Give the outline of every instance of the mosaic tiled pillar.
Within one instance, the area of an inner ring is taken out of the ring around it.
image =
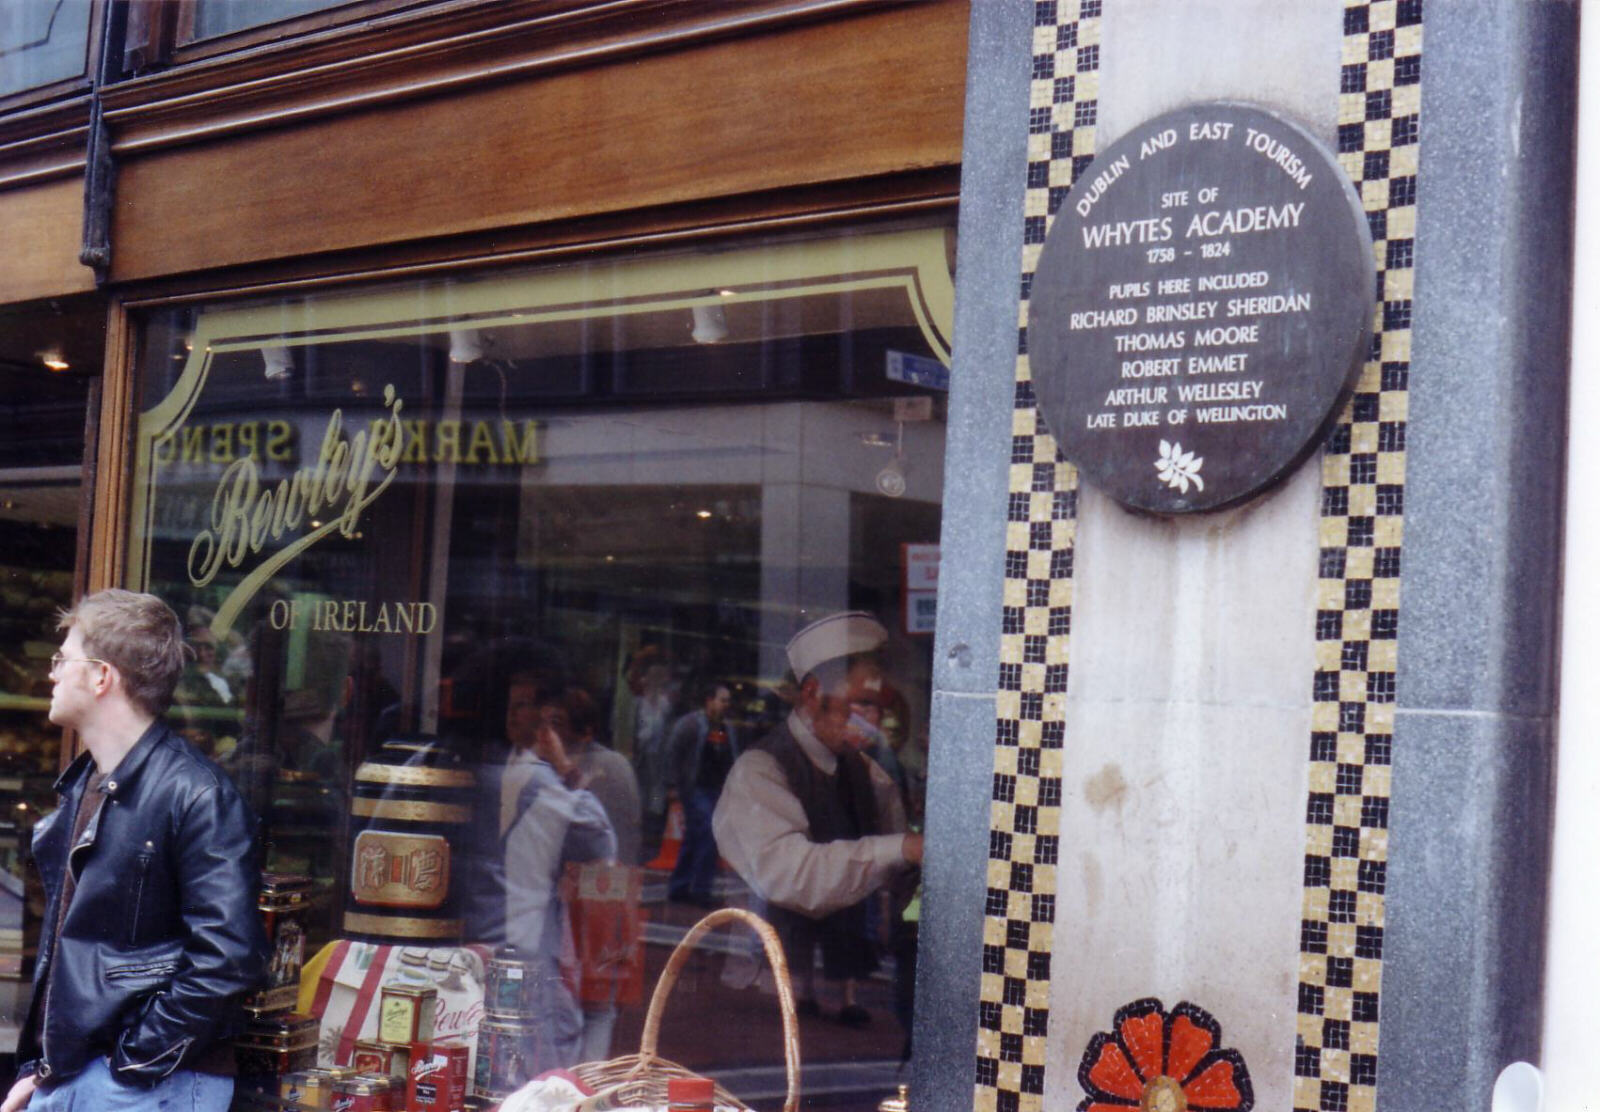
[[[1332,1112],[1375,1107],[1390,765],[1395,679],[1418,134],[1421,0],[1346,4],[1340,74],[1339,157],[1361,193],[1374,237],[1378,278],[1375,336],[1356,393],[1324,449],[1322,510],[1316,643],[1297,1021],[1295,1032],[1294,1108]],[[1094,959],[1057,948],[1054,933],[1062,794],[1063,706],[1067,686],[1077,475],[1062,459],[1033,402],[1026,348],[1030,280],[1051,219],[1073,181],[1092,160],[1097,114],[1101,3],[1097,0],[1036,0],[1017,364],[977,1048],[975,1108],[1011,1112],[1043,1106],[1052,958]]]
[[[1043,1095],[1059,840],[1062,730],[1072,598],[1072,561],[1076,504],[1077,470],[1061,459],[1033,399],[1026,348],[1030,284],[1051,218],[1078,174],[1092,161],[1097,117],[1100,0],[1036,0],[1035,14],[1029,148],[1007,533],[995,757],[983,947],[975,1107],[981,1112],[1012,1112],[1040,1107]]]
[[[1380,0],[1346,5],[1338,143],[1339,158],[1361,193],[1374,241],[1378,289],[1372,346],[1354,397],[1324,452],[1315,675],[1295,1066],[1295,1109],[1370,1112],[1376,1103],[1388,826],[1400,585],[1421,69],[1421,0]]]

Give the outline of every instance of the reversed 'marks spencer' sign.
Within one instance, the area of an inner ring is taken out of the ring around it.
[[[496,419],[408,418],[401,422],[402,444],[398,460],[402,464],[446,463],[468,466],[527,466],[541,463],[539,422],[528,417],[517,420],[501,417]],[[154,440],[151,457],[157,467],[229,464],[248,458],[259,464],[297,463],[301,433],[298,421],[282,417],[187,424]],[[387,416],[370,420],[374,426],[388,421]]]
[[[1168,514],[1218,509],[1244,501],[1278,481],[1310,453],[1331,425],[1359,375],[1370,336],[1375,305],[1373,248],[1360,200],[1333,155],[1301,126],[1263,109],[1233,102],[1195,104],[1146,122],[1112,145],[1081,177],[1056,214],[1031,285],[1028,349],[1035,396],[1061,450],[1089,480],[1130,508]]]

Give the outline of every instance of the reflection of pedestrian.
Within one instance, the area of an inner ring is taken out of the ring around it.
[[[67,635],[52,663],[51,722],[77,731],[86,748],[60,778],[61,807],[35,828],[32,852],[48,897],[35,968],[33,1003],[18,1042],[19,1076],[2,1105],[5,1111],[177,1107],[223,1112],[232,1100],[233,1054],[227,1039],[237,1030],[242,996],[259,986],[270,955],[256,903],[260,885],[253,818],[228,776],[160,721],[183,667],[182,631],[176,615],[155,596],[112,589],[86,597],[61,619]]]
[[[668,889],[669,899],[709,907],[714,905],[713,890],[718,854],[712,828],[712,815],[739,750],[739,741],[726,716],[732,700],[727,685],[713,681],[700,688],[701,707],[681,717],[673,727],[668,743],[670,784],[676,789],[683,810],[685,831]]]
[[[279,641],[264,642],[276,661],[299,660],[298,668],[274,668],[263,676],[275,685],[271,690],[258,681],[248,689],[247,728],[224,764],[261,819],[267,870],[309,875],[319,882],[333,883],[348,858],[349,776],[347,750],[339,728],[353,688],[350,672],[352,640],[348,634],[306,630],[287,645]]]
[[[568,787],[589,792],[600,802],[616,836],[615,859],[633,866],[640,846],[640,800],[632,769],[627,759],[595,740],[598,715],[593,699],[580,687],[570,686],[563,690],[545,689],[538,695],[540,727],[552,735],[541,754],[563,773],[563,781]],[[610,1058],[611,1037],[617,1015],[614,992],[599,1000],[585,987],[581,1049],[577,1060],[589,1061]],[[564,756],[556,756],[557,746]]]
[[[617,842],[602,805],[590,792],[569,786],[580,776],[557,726],[565,717],[561,688],[540,688],[532,675],[511,677],[504,727],[509,750],[503,763],[485,766],[479,787],[495,830],[483,832],[491,845],[479,851],[479,867],[469,892],[472,941],[514,947],[518,961],[527,962],[536,1019],[522,1049],[532,1074],[577,1063],[583,1032],[583,1016],[575,994],[575,971],[566,911],[557,888],[567,863],[613,859]]]
[[[235,693],[225,676],[219,671],[217,642],[208,624],[191,624],[187,638],[193,657],[185,667],[173,694],[171,716],[185,738],[207,755],[219,759],[225,758],[232,749],[238,728],[236,715],[225,710],[236,703]],[[193,610],[209,621],[210,611],[198,607]]]
[[[210,690],[214,705],[230,705],[235,702],[235,693],[230,683],[220,670],[218,648],[214,634],[207,625],[199,625],[190,628],[188,641],[196,654],[179,687],[186,683],[198,686],[202,681]]]
[[[815,948],[822,950],[825,977],[839,980],[866,976],[877,966],[877,955],[866,934],[867,901],[881,886],[922,859],[922,836],[905,833],[904,811],[895,784],[878,766],[848,745],[850,707],[883,675],[875,654],[888,638],[885,629],[869,614],[849,611],[813,622],[790,641],[787,652],[799,688],[795,708],[786,721],[736,760],[713,817],[717,848],[747,883],[769,904],[768,915],[782,937],[804,1009],[817,1011],[812,973]],[[853,1023],[865,1021],[866,1013],[847,998],[840,1019]]]
[[[545,715],[557,714],[557,726],[578,775],[575,786],[588,790],[599,800],[610,821],[617,840],[616,860],[630,865],[636,863],[640,851],[641,805],[639,788],[629,760],[598,740],[599,712],[592,697],[582,688],[571,686],[561,692],[559,712],[547,708]]]
[[[641,861],[654,857],[660,845],[666,821],[668,776],[666,743],[668,722],[675,698],[670,666],[648,647],[641,654],[640,664],[630,671],[630,687],[634,688],[635,714],[633,734],[633,764],[643,803],[643,819]]]

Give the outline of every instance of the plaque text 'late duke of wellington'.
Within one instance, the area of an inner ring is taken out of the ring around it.
[[[1359,199],[1332,154],[1299,126],[1262,109],[1228,102],[1189,106],[1147,122],[1114,144],[1086,170],[1060,207],[1035,273],[1030,304],[1029,353],[1035,393],[1057,443],[1086,478],[1126,505],[1154,513],[1178,513],[1221,508],[1245,500],[1283,477],[1317,445],[1353,386],[1369,343],[1375,295],[1371,239]]]

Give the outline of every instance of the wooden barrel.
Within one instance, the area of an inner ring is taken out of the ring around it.
[[[435,945],[459,943],[461,936],[462,851],[476,801],[476,776],[457,756],[431,739],[396,739],[384,743],[378,756],[363,763],[356,772],[351,809],[351,854],[348,898],[342,922],[345,937],[384,942],[415,941]]]

